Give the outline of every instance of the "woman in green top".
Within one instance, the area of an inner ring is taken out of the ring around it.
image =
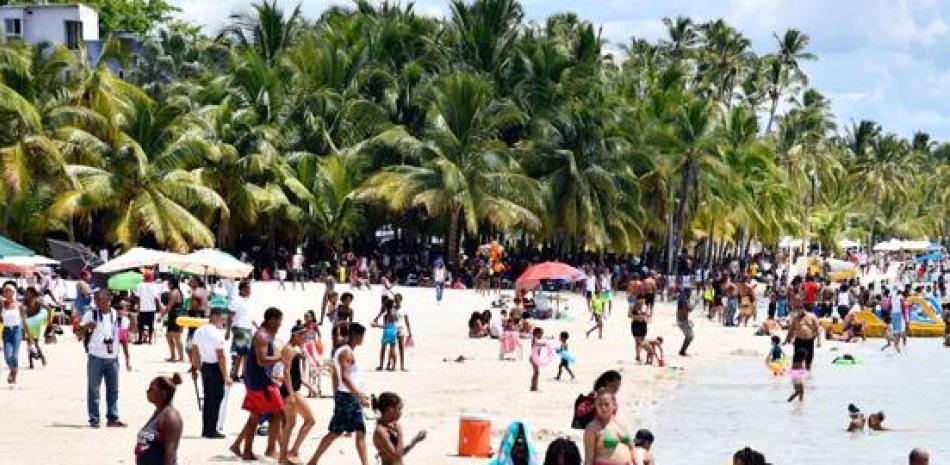
[[[616,400],[614,394],[602,389],[598,393],[595,402],[595,418],[586,426],[584,435],[585,457],[584,465],[633,465],[637,464],[633,438],[628,429],[617,421],[614,413],[616,409]]]
[[[603,325],[604,299],[601,298],[601,290],[595,290],[591,302],[591,307],[592,313],[595,323],[595,325],[585,333],[588,338],[593,331],[597,330],[599,338],[602,339],[603,333]]]

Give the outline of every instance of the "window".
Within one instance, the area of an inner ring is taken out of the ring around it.
[[[65,21],[65,29],[66,47],[70,50],[78,50],[82,41],[82,23],[79,21]]]
[[[7,41],[13,40],[17,40],[22,39],[22,29],[21,20],[18,18],[5,18],[4,21],[4,31],[5,37]]]

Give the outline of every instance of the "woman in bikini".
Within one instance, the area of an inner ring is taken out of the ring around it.
[[[619,423],[614,416],[616,402],[614,394],[602,389],[597,395],[595,402],[595,418],[586,426],[584,435],[585,455],[585,465],[633,465],[637,464],[633,438],[628,429]]]
[[[630,328],[631,333],[635,340],[636,350],[636,362],[641,364],[641,352],[643,349],[643,344],[648,332],[648,316],[646,311],[644,302],[641,300],[630,305],[628,315],[631,320]]]

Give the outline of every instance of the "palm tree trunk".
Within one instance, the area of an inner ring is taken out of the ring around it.
[[[875,195],[875,202],[874,213],[869,219],[869,242],[867,250],[871,251],[874,244],[876,219],[879,213],[881,201],[881,190],[882,189],[878,188]]]
[[[771,97],[771,104],[767,126],[765,132],[767,134],[771,132],[771,128],[773,124],[776,111],[777,109],[778,95]]]
[[[450,270],[455,271],[455,266],[457,262],[458,252],[459,228],[460,217],[462,213],[461,206],[455,206],[452,211],[450,218],[448,235],[444,242],[446,244],[446,248],[445,252],[447,265]]]
[[[691,156],[689,156],[681,180],[681,189],[679,195],[679,203],[675,220],[672,223],[672,231],[669,250],[667,252],[667,268],[668,274],[672,274],[673,256],[680,247],[682,243],[685,226],[689,189],[692,183],[695,169],[695,162]]]

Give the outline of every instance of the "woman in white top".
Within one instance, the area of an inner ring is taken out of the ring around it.
[[[348,326],[346,343],[337,348],[333,355],[334,371],[333,383],[334,391],[334,410],[329,427],[329,433],[323,437],[309,464],[316,464],[333,442],[342,435],[354,433],[357,452],[361,465],[369,465],[366,443],[366,430],[362,407],[370,407],[370,400],[361,390],[361,374],[355,358],[354,348],[362,344],[365,333],[365,327],[357,323],[352,323]]]
[[[7,378],[8,384],[15,384],[18,370],[18,357],[20,345],[24,338],[29,339],[29,335],[25,328],[26,322],[25,308],[16,300],[16,290],[14,285],[10,283],[5,283],[2,289],[2,308],[0,308],[0,321],[3,325],[2,337],[4,358],[10,371]]]
[[[850,310],[851,304],[851,294],[847,285],[842,284],[838,291],[837,296],[837,307],[839,315],[843,320]]]

